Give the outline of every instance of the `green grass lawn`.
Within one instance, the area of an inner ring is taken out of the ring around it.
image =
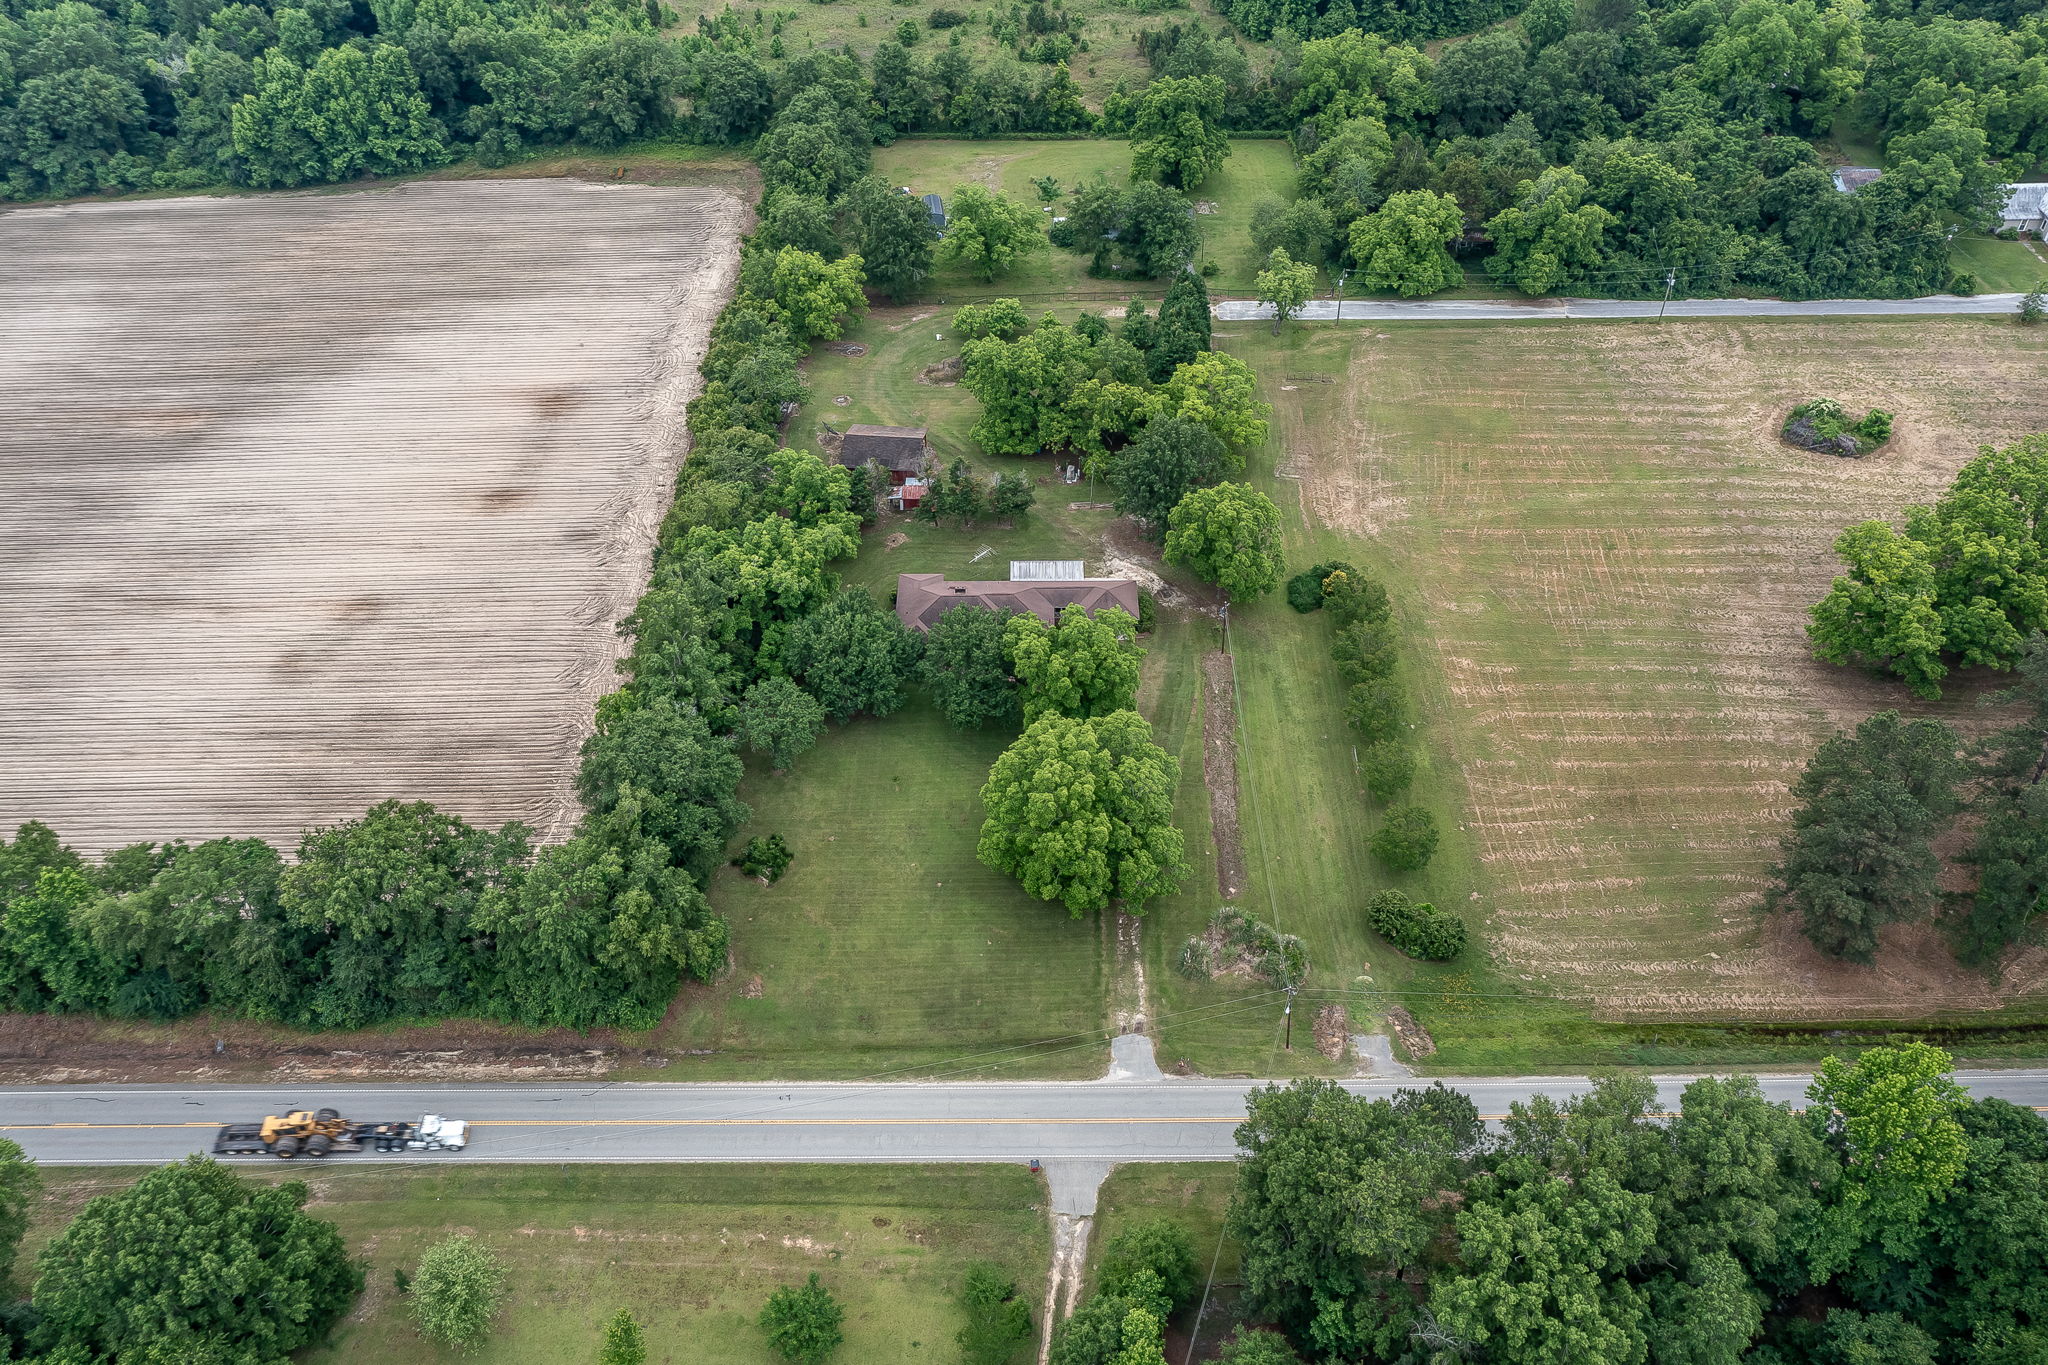
[[[339,1365],[344,1361],[477,1362],[481,1365],[568,1365],[594,1359],[603,1323],[622,1306],[641,1319],[652,1365],[769,1365],[776,1360],[753,1321],[770,1292],[816,1271],[846,1309],[839,1361],[955,1363],[954,1335],[965,1322],[953,1299],[968,1264],[992,1261],[1014,1277],[1036,1320],[1050,1246],[1040,1180],[1015,1166],[571,1166],[387,1170],[338,1166],[311,1175],[312,1212],[337,1224],[367,1271],[365,1292],[326,1347],[302,1354],[302,1365]],[[393,1269],[413,1270],[427,1246],[456,1231],[476,1235],[508,1265],[508,1303],[490,1339],[466,1357],[432,1346],[414,1332],[393,1283]],[[132,1169],[51,1168],[23,1259],[57,1232],[87,1197],[120,1187],[141,1173]],[[266,1168],[257,1179],[286,1178]]]
[[[1059,181],[1063,197],[1052,205],[1057,213],[1067,189],[1100,173],[1121,184],[1129,180],[1130,148],[1125,140],[1005,141],[904,140],[875,152],[875,173],[891,183],[950,197],[957,185],[977,183],[1035,207],[1045,207],[1031,181],[1049,175]],[[1203,244],[1197,261],[1214,261],[1219,271],[1208,283],[1214,292],[1249,292],[1259,265],[1250,243],[1250,217],[1261,198],[1293,199],[1296,174],[1291,151],[1283,140],[1232,139],[1230,156],[1216,176],[1189,195],[1197,204]],[[1065,305],[1098,307],[1121,302],[1134,293],[1155,302],[1165,291],[1166,281],[1134,280],[1127,284],[1086,276],[1086,255],[1049,247],[991,283],[960,267],[944,267],[926,284],[924,299],[957,302],[971,298],[1018,297],[1031,307]]]
[[[1951,244],[1951,260],[1955,270],[1972,272],[1978,277],[1980,293],[2025,292],[2048,279],[2048,250],[2039,243],[2001,240],[1988,235],[1971,234],[1956,237]]]

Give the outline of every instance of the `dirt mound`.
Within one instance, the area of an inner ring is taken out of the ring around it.
[[[924,366],[916,375],[917,382],[934,386],[952,386],[957,384],[964,372],[964,363],[960,357],[955,356]]]
[[[1350,1026],[1348,1011],[1341,1003],[1329,1003],[1321,1007],[1316,1014],[1313,1026],[1313,1034],[1317,1051],[1332,1062],[1343,1058],[1349,1044]]]
[[[1430,1035],[1405,1007],[1396,1006],[1390,1009],[1387,1014],[1388,1024],[1411,1060],[1420,1061],[1434,1054],[1437,1049]]]

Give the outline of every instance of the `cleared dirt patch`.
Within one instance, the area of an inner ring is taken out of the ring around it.
[[[35,817],[93,853],[134,840],[261,834],[290,848],[302,827],[346,817],[383,798],[426,799],[480,823],[519,819],[558,837],[575,815],[570,773],[596,697],[615,685],[616,622],[635,601],[684,441],[682,421],[711,319],[732,285],[742,204],[723,190],[594,185],[559,180],[412,184],[364,193],[181,199],[0,213],[0,503],[10,514],[0,574],[0,828]]]
[[[1981,1007],[2048,983],[2048,950],[2017,953],[1997,983],[1960,971],[1926,930],[1896,931],[1875,970],[1837,967],[1807,949],[1789,924],[1762,922],[1753,910],[1791,808],[1789,786],[1826,730],[1887,708],[1942,715],[1968,732],[1998,720],[1974,703],[1996,679],[1958,679],[1938,705],[1919,706],[1898,684],[1814,662],[1803,629],[1838,566],[1830,542],[1847,525],[1933,499],[1978,447],[2048,428],[2048,342],[2004,319],[1931,319],[1472,326],[1320,331],[1280,365],[1301,391],[1277,393],[1279,443],[1313,516],[1364,541],[1357,552],[1394,574],[1419,663],[1435,674],[1428,720],[1464,776],[1468,825],[1489,879],[1490,937],[1498,965],[1557,992],[1629,1014],[1909,1015]],[[1813,393],[1898,414],[1892,442],[1869,458],[1848,461],[1791,449],[1776,440],[1776,416]],[[1336,389],[1309,385],[1317,369],[1346,381]]]
[[[1218,650],[1202,656],[1204,679],[1203,704],[1204,730],[1204,776],[1210,796],[1212,837],[1216,848],[1217,877],[1221,896],[1234,900],[1248,884],[1238,820],[1236,713],[1230,655]]]

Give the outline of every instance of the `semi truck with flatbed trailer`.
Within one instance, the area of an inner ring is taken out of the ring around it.
[[[460,1151],[468,1144],[468,1122],[429,1113],[416,1120],[362,1122],[347,1119],[332,1107],[267,1116],[259,1123],[223,1125],[213,1144],[214,1155],[269,1155],[280,1159],[323,1158],[332,1154],[367,1150],[382,1153],[430,1151]]]

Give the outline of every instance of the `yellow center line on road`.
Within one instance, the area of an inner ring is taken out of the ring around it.
[[[586,1119],[499,1119],[470,1121],[472,1127],[562,1127],[581,1128],[614,1127],[626,1128],[791,1126],[798,1127],[865,1126],[903,1127],[954,1126],[1032,1126],[1238,1124],[1246,1120],[1240,1116],[1025,1117],[905,1118],[680,1118]],[[137,1131],[217,1128],[223,1125],[208,1120],[158,1123],[115,1123],[55,1122],[39,1124],[0,1124],[0,1132],[69,1131]],[[1505,1114],[1478,1115],[1481,1121],[1500,1122],[1512,1116]],[[2048,1105],[2029,1106],[2037,1112],[2048,1113]],[[1646,1117],[1669,1118],[1677,1115],[1654,1113]]]

